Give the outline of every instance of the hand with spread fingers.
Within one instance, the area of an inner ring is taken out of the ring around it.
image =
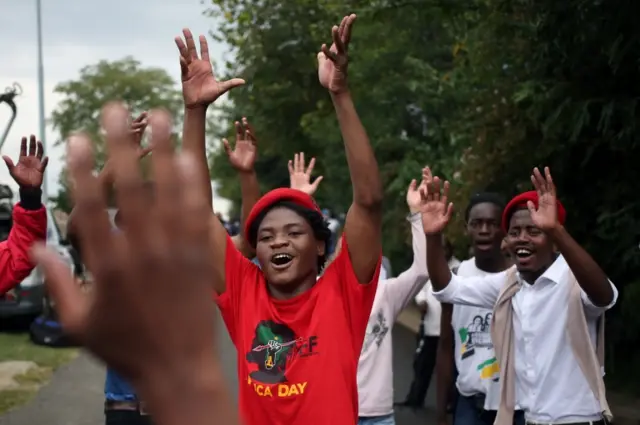
[[[356,19],[356,15],[352,14],[344,17],[340,25],[332,27],[332,44],[330,48],[324,43],[321,47],[321,51],[317,54],[318,64],[318,75],[321,85],[329,90],[332,94],[338,94],[348,91],[347,79],[348,57],[348,48],[351,37],[352,27]]]
[[[246,117],[242,117],[242,122],[235,121],[236,137],[235,147],[232,149],[228,139],[223,139],[223,146],[231,164],[238,172],[253,172],[257,154],[255,133],[253,128],[248,121]]]
[[[538,207],[531,201],[526,202],[531,215],[531,219],[535,225],[543,231],[551,231],[559,225],[557,207],[557,203],[556,188],[551,175],[549,168],[544,167],[544,177],[538,168],[534,168],[533,172],[531,176],[531,181],[538,195]]]
[[[426,188],[421,190],[422,200],[420,210],[422,217],[423,226],[425,234],[429,235],[441,233],[447,225],[453,214],[453,204],[448,202],[449,188],[450,186],[448,181],[445,181],[441,191],[441,181],[439,177],[435,176],[430,182],[426,183]],[[430,172],[422,175],[425,176],[430,175]]]
[[[175,37],[175,41],[180,53],[180,62],[183,93],[184,100],[186,108],[206,107],[212,103],[218,98],[231,89],[246,84],[243,79],[235,78],[225,81],[219,81],[215,78],[209,56],[208,44],[205,36],[201,35],[199,38],[200,50],[200,57],[198,54],[193,36],[189,29],[183,29],[183,34],[184,40],[180,37]]]
[[[83,247],[83,258],[94,279],[92,294],[83,294],[66,266],[55,253],[42,246],[35,248],[33,254],[45,271],[48,288],[55,301],[61,322],[66,332],[130,381],[147,404],[155,424],[166,425],[238,424],[238,420],[222,378],[216,352],[214,304],[211,300],[210,282],[215,276],[212,263],[213,251],[208,235],[210,206],[201,195],[203,182],[194,175],[194,159],[187,154],[176,156],[171,139],[172,122],[165,111],[154,111],[150,115],[154,153],[151,166],[155,182],[155,193],[151,204],[138,163],[138,154],[128,122],[128,112],[120,104],[110,104],[103,111],[103,122],[117,190],[117,204],[126,226],[118,233],[112,230],[98,179],[93,175],[94,159],[91,141],[81,134],[69,139],[67,156],[68,168],[75,182],[78,233]]]
[[[5,155],[2,157],[8,168],[10,175],[22,189],[39,189],[43,183],[44,173],[48,163],[48,157],[44,156],[44,151],[42,143],[36,139],[36,135],[31,135],[29,139],[27,150],[27,138],[23,137],[21,141],[19,158],[17,163],[14,163],[12,159]]]
[[[424,201],[421,192],[426,191],[427,187],[425,186],[432,181],[432,177],[431,172],[429,167],[425,167],[422,171],[423,176],[419,186],[414,178],[412,181],[411,181],[407,191],[406,201],[409,208],[411,214],[414,214],[420,211],[420,209]]]
[[[305,159],[304,152],[294,154],[293,162],[289,159],[288,166],[290,181],[290,188],[299,190],[309,195],[313,196],[324,176],[318,176],[311,184],[311,176],[316,162],[315,158],[312,157],[305,171]]]

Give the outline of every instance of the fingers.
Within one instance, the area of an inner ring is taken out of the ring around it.
[[[452,202],[450,202],[447,206],[447,208],[445,214],[447,221],[450,221],[452,217],[454,210],[454,206]]]
[[[251,125],[246,117],[242,117],[242,124],[245,130],[245,139],[249,140],[250,141],[255,145],[257,143],[257,139],[255,137],[255,132],[253,126]]]
[[[35,156],[36,154],[36,150],[37,142],[36,137],[35,135],[31,135],[29,141],[29,147],[28,152],[29,156]]]
[[[355,14],[350,14],[352,15],[349,15],[345,24],[344,33],[340,35],[344,44],[345,48],[349,45],[351,38],[353,25],[357,17]]]
[[[294,169],[293,162],[294,161],[290,160],[288,162],[288,169],[290,177],[294,174]]]
[[[299,155],[299,167],[297,171],[300,173],[304,174],[305,168],[305,159],[304,152],[300,152]]]
[[[183,79],[184,81],[188,75],[188,64],[186,59],[182,56],[180,58],[180,62],[181,76]]]
[[[408,193],[413,192],[417,191],[416,190],[417,185],[417,181],[414,179],[412,179],[408,187]]]
[[[186,29],[183,29],[183,35],[186,43],[187,51],[187,56],[191,59],[189,60],[194,60],[198,59],[198,54],[196,49],[195,42],[193,36],[191,32],[188,28],[184,28]]]
[[[433,200],[439,202],[440,200],[441,195],[440,178],[436,176],[433,180]]]
[[[49,159],[48,157],[44,157],[41,161],[41,163],[38,169],[40,172],[44,172],[45,171],[49,161]]]
[[[232,154],[232,150],[229,142],[225,137],[223,140],[222,138],[223,147],[227,156],[230,156]]]
[[[27,138],[25,137],[24,136],[21,140],[20,151],[19,155],[20,157],[28,155],[27,154]]]
[[[189,55],[188,49],[181,37],[175,37],[175,39],[174,39],[180,53],[181,59],[181,64],[183,59],[185,60],[185,64],[188,64],[188,61],[191,59]]]
[[[448,201],[449,191],[450,187],[450,183],[447,181],[445,181],[443,187],[443,191],[440,200],[442,203],[446,205]]]
[[[321,52],[325,57],[333,62],[337,62],[338,58],[337,54],[334,52],[330,51],[330,50],[325,43],[321,47]]]
[[[155,208],[158,213],[161,228],[170,234],[175,234],[180,231],[176,224],[183,213],[182,209],[178,207],[182,189],[178,177],[175,161],[174,149],[171,137],[172,122],[169,113],[163,110],[157,110],[152,113],[150,120],[152,131],[154,154],[152,158],[152,170],[156,185],[155,196]]]
[[[339,33],[339,29],[337,26],[333,26],[335,27],[332,27],[332,36],[333,42],[336,47],[336,49],[337,53],[341,54],[345,53],[346,49],[346,48],[341,38]]]
[[[42,160],[44,153],[44,149],[43,145],[41,141],[37,141],[36,156],[38,160],[42,161]]]
[[[85,255],[84,259],[92,272],[96,273],[93,267],[99,259],[108,258],[111,254],[111,226],[108,216],[101,186],[97,178],[93,173],[94,165],[93,152],[91,142],[85,135],[80,134],[71,136],[67,144],[67,167],[69,171],[69,178],[72,183],[72,197],[75,201],[76,211],[76,218],[74,222],[77,227]]]
[[[77,336],[82,335],[82,330],[86,323],[89,300],[81,291],[79,286],[75,282],[68,266],[63,262],[55,251],[49,250],[41,245],[37,245],[31,250],[32,258],[41,266],[45,276],[45,282],[48,290],[56,304],[56,311],[65,330],[72,335]]]
[[[550,193],[555,196],[556,192],[555,184],[554,184],[550,171],[549,167],[545,167],[544,171],[545,173],[545,179],[547,187]]]
[[[294,157],[293,164],[294,172],[297,173],[299,172],[301,168],[300,165],[299,154],[295,152]]]
[[[200,34],[199,38],[201,59],[210,62],[208,44],[205,36]]]
[[[145,186],[139,166],[137,148],[133,142],[134,135],[129,131],[128,112],[121,104],[112,103],[103,108],[102,124],[106,134],[107,147],[109,154],[109,160],[113,162],[113,173],[117,204],[128,231],[131,235],[133,240],[142,240],[146,234],[148,222],[147,214],[149,192]]]
[[[533,173],[531,176],[531,180],[533,185],[539,196],[540,196],[547,191],[546,188],[546,182],[544,178],[537,167],[533,169]]]
[[[241,140],[243,140],[243,129],[239,121],[235,121],[234,123],[235,127],[235,135],[236,143]]]
[[[318,176],[311,185],[313,193],[314,192],[317,190],[317,189],[319,185],[323,179],[323,176]]]
[[[433,176],[429,166],[426,166],[422,171],[422,175],[423,181],[429,182],[429,181],[433,180]]]
[[[316,159],[314,158],[316,157],[312,157],[306,170],[305,174],[310,177],[315,166]]]

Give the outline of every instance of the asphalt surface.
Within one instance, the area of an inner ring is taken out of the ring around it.
[[[36,424],[57,425],[104,425],[104,419],[102,407],[103,399],[104,367],[87,354],[83,353],[73,361],[57,370],[50,383],[41,389],[31,402],[24,406],[0,416],[0,425],[32,425]],[[412,378],[411,366],[415,344],[415,333],[401,325],[396,325],[393,330],[394,346],[394,384],[396,401],[402,400],[406,394]],[[435,401],[434,384],[427,395],[426,410],[415,412],[410,410],[402,409],[396,411],[396,424],[401,425],[409,425],[434,423],[433,408]],[[220,354],[228,380],[235,395],[238,384],[235,374],[236,367],[235,356],[235,349],[228,336],[220,319]]]

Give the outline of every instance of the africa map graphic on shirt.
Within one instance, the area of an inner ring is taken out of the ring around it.
[[[382,310],[380,310],[372,317],[375,317],[374,322],[369,324],[369,329],[366,334],[362,350],[363,352],[367,350],[371,344],[375,342],[375,343],[379,349],[381,344],[389,330],[389,326],[387,325],[387,321]]]
[[[458,331],[461,341],[461,361],[476,356],[476,349],[482,348],[493,349],[490,332],[491,325],[492,313],[488,312],[484,317],[480,315],[476,315],[471,323],[464,327],[459,328]],[[496,358],[493,356],[479,364],[477,368],[482,379],[490,379],[497,380],[499,370]]]

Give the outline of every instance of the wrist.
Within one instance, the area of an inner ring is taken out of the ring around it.
[[[19,187],[20,204],[25,210],[39,210],[42,206],[42,190],[38,187]]]
[[[338,100],[350,98],[351,96],[350,90],[347,88],[344,89],[337,92],[330,91],[331,96],[334,100]]]
[[[565,229],[563,225],[558,223],[554,226],[546,231],[547,235],[553,239],[555,240],[560,237],[561,237],[564,232],[565,234]]]
[[[244,170],[238,169],[236,170],[240,178],[252,177],[256,175],[255,170],[253,168],[249,170]]]

